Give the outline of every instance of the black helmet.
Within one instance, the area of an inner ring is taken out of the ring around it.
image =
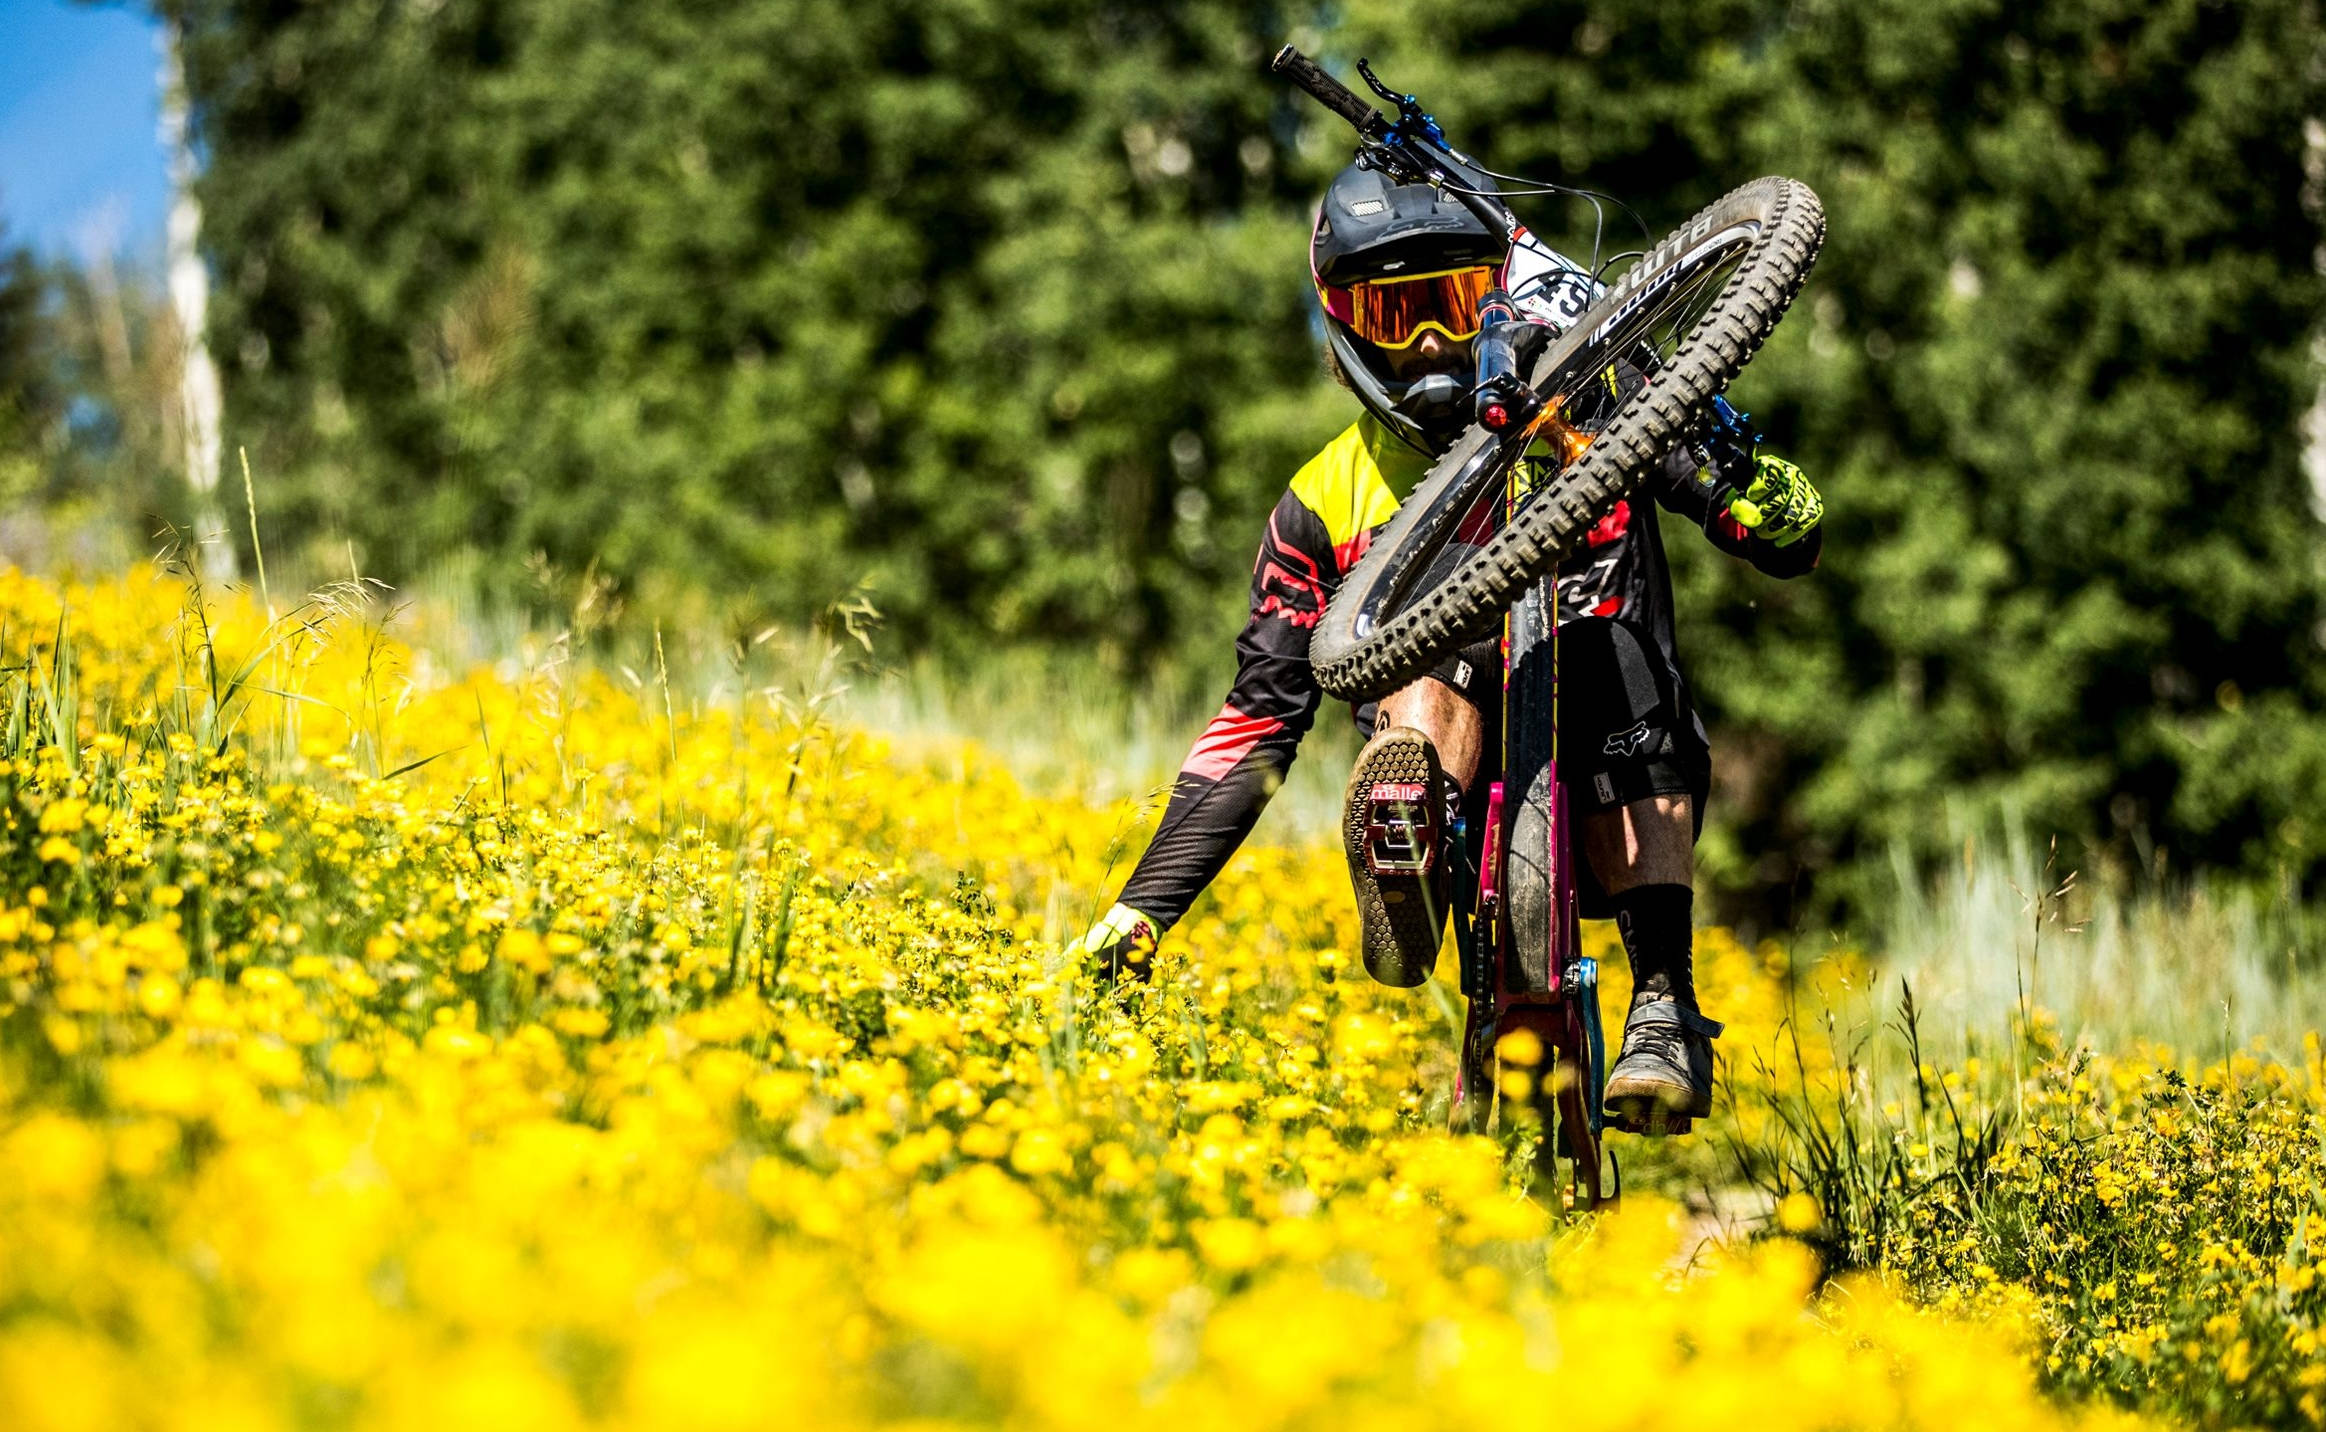
[[[1443,303],[1476,302],[1467,289],[1501,286],[1510,251],[1507,239],[1491,230],[1456,197],[1425,184],[1400,184],[1378,171],[1353,163],[1336,176],[1319,206],[1311,246],[1312,277],[1325,313],[1328,346],[1335,364],[1366,408],[1400,437],[1433,451],[1444,443],[1448,422],[1459,428],[1460,416],[1450,409],[1437,413],[1400,410],[1398,404],[1409,398],[1409,385],[1392,378],[1382,346],[1359,334],[1370,309],[1360,302],[1359,289],[1369,281],[1457,275],[1456,286],[1437,296]],[[1454,339],[1465,337],[1439,322],[1424,322]],[[1490,271],[1481,284],[1472,272],[1480,267]]]

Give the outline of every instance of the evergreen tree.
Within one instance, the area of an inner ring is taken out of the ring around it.
[[[1826,569],[1802,583],[1770,584],[1686,540],[1675,542],[1685,650],[1722,753],[1713,872],[1735,890],[1861,895],[1893,847],[1934,855],[1954,810],[2082,839],[2069,860],[2146,867],[2199,864],[2317,878],[2326,830],[2305,808],[2326,763],[2318,529],[2301,469],[2297,418],[2318,388],[2308,349],[2322,309],[2316,175],[2305,176],[2305,118],[2321,113],[2322,27],[2307,0],[2061,0],[2011,6],[1974,0],[1803,0],[1791,4],[1359,5],[1351,39],[1388,56],[1500,165],[1635,197],[1658,236],[1696,205],[1762,171],[1805,178],[1827,202],[1831,239],[1804,299],[1734,394],[1778,449],[1804,462],[1829,495]]]
[[[1300,219],[1268,121],[1288,100],[1260,74],[1273,26],[1225,4],[964,7],[819,1],[685,8],[589,0],[450,0],[438,7],[181,5],[187,67],[210,157],[203,195],[222,268],[221,348],[243,358],[231,387],[235,426],[300,486],[299,524],[364,537],[377,569],[409,571],[452,543],[602,566],[625,579],[756,584],[787,610],[813,609],[872,573],[878,601],[911,632],[977,630],[1152,649],[1190,621],[1209,620],[1248,556],[1243,535],[1320,427],[1317,412],[1281,422],[1284,401],[1316,386],[1297,279]]]
[[[234,440],[297,498],[274,509],[307,534],[362,540],[367,570],[409,573],[453,547],[604,569],[643,593],[747,589],[774,610],[813,610],[867,575],[908,638],[1056,640],[1134,663],[1177,643],[1222,660],[1259,519],[1297,463],[1352,412],[1319,377],[1302,253],[1313,195],[1351,147],[1343,125],[1260,72],[1288,19],[1211,0],[701,5],[535,0],[309,6],[274,0],[168,0],[185,31]],[[1359,53],[1431,102],[1457,139],[1500,168],[1617,193],[1597,253],[1641,246],[1732,185],[1769,171],[1807,179],[1827,200],[1832,239],[1807,295],[1735,394],[1776,448],[1805,462],[1830,497],[1825,571],[1779,587],[1675,539],[1688,659],[1721,757],[1707,872],[1737,900],[1858,900],[1895,850],[1934,855],[1952,805],[2080,839],[2073,864],[2229,868],[2312,883],[2326,866],[2326,826],[2305,809],[2326,771],[2322,580],[2296,421],[2318,389],[2310,348],[2322,308],[2315,124],[2326,67],[2316,0],[1352,0],[1299,37],[1344,74]],[[1519,206],[1570,253],[1595,250],[1590,205],[1530,197]]]

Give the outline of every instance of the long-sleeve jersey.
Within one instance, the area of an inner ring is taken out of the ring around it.
[[[1238,665],[1234,686],[1183,762],[1158,830],[1119,899],[1163,928],[1174,925],[1235,852],[1282,781],[1323,699],[1308,658],[1311,633],[1348,573],[1430,464],[1368,416],[1351,426],[1302,467],[1271,513],[1253,571],[1248,619],[1237,641]],[[1603,616],[1632,624],[1662,653],[1681,692],[1670,579],[1656,517],[1658,506],[1697,525],[1718,547],[1773,576],[1795,576],[1815,566],[1821,545],[1817,530],[1783,548],[1750,532],[1728,514],[1686,450],[1678,450],[1590,532],[1587,544],[1561,565],[1556,579],[1561,620]]]

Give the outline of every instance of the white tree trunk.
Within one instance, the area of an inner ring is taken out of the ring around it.
[[[193,495],[197,555],[206,574],[230,581],[236,576],[236,552],[224,529],[223,509],[217,495],[222,453],[222,394],[219,374],[206,345],[208,275],[198,248],[201,212],[193,191],[196,169],[188,135],[188,112],[176,25],[164,29],[161,83],[161,136],[170,156],[173,197],[167,225],[168,285],[182,343],[179,389],[180,418],[186,476]]]

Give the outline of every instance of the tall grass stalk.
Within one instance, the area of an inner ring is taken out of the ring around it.
[[[2191,1057],[2217,1058],[2258,1041],[2283,1059],[2297,1057],[2304,1034],[2326,1024],[2326,971],[2319,968],[2309,920],[2297,901],[2204,882],[2134,893],[2057,872],[2049,855],[2021,829],[1982,833],[1958,824],[1951,836],[1963,855],[1935,880],[1919,879],[1900,855],[1894,910],[1878,947],[1885,976],[1912,981],[1932,1038],[1943,1053],[1956,1053],[2040,1009],[2056,1021],[2064,1041],[2114,1049],[2155,1041]]]

